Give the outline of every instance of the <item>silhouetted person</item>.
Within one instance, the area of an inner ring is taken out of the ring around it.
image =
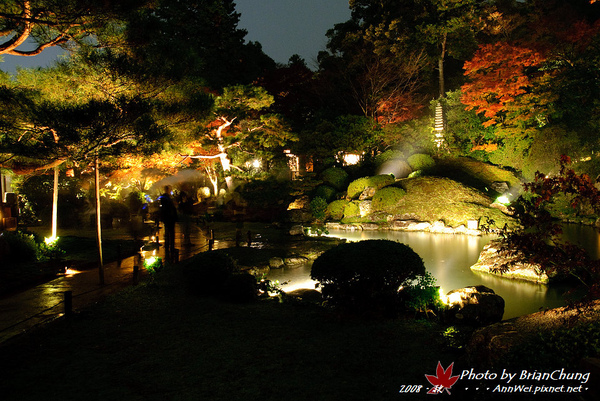
[[[190,196],[189,197],[185,191],[181,191],[178,204],[178,207],[181,218],[180,228],[182,229],[183,233],[184,242],[184,246],[188,247],[192,245],[191,240],[191,232],[192,216],[194,212],[194,206],[193,201]]]
[[[177,210],[170,195],[170,187],[165,185],[165,192],[159,198],[159,210],[160,220],[164,223],[165,229],[164,239],[165,245],[165,252],[168,257],[175,255],[175,224],[177,221]]]

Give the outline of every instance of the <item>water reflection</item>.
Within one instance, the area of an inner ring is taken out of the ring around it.
[[[482,249],[493,238],[488,236],[478,237],[462,235],[435,234],[420,232],[366,231],[354,231],[330,230],[330,236],[356,241],[371,239],[388,239],[405,243],[421,256],[428,271],[432,273],[444,292],[463,287],[482,284],[492,289],[506,300],[504,319],[535,312],[543,308],[554,308],[565,304],[563,294],[569,289],[561,285],[548,286],[521,281],[516,281],[471,271],[469,267],[476,262]],[[300,268],[272,270],[269,274],[269,279],[290,283],[283,289],[300,288],[314,288],[314,282],[310,281],[310,264]],[[585,247],[592,257],[598,258],[600,239],[598,232],[591,228],[572,225],[567,225],[565,229],[565,236],[571,241]]]

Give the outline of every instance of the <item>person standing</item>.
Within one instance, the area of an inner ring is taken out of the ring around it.
[[[177,210],[171,196],[171,189],[169,186],[165,186],[163,194],[159,196],[159,213],[161,221],[164,223],[165,229],[164,239],[165,253],[168,259],[175,255],[175,224],[178,218],[177,214]]]

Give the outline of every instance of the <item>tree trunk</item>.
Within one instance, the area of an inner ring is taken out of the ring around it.
[[[218,143],[217,145],[220,153],[219,157],[225,176],[228,191],[232,192],[234,188],[233,183],[233,178],[227,175],[231,170],[231,161],[227,154],[223,138],[222,131],[228,127],[232,124],[233,120],[229,121],[224,118],[220,118],[225,122],[219,126],[217,130],[216,135]]]
[[[443,98],[445,95],[445,89],[444,68],[444,64],[446,48],[447,36],[445,32],[442,38],[441,49],[440,57],[438,61],[439,81],[439,98]]]
[[[100,285],[105,285],[104,274],[103,258],[102,247],[101,220],[101,206],[100,202],[99,179],[99,166],[98,157],[96,153],[95,162],[95,190],[96,212],[96,227],[97,237],[98,257],[99,277]]]
[[[58,189],[59,171],[58,166],[55,166],[54,169],[53,195],[52,208],[52,220],[51,235],[51,239],[54,240],[57,238],[57,224],[58,202]]]

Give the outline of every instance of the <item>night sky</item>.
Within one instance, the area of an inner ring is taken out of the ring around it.
[[[309,66],[314,66],[314,62],[319,51],[324,49],[326,44],[326,32],[337,23],[344,22],[350,18],[350,11],[348,5],[348,0],[236,0],[237,10],[241,15],[239,27],[248,31],[246,41],[259,41],[263,47],[263,51],[277,62],[286,64],[292,54],[298,54],[304,58]],[[57,48],[49,48],[36,57],[3,56],[4,62],[0,62],[0,69],[5,71],[14,72],[16,66],[30,67],[47,66],[62,52]]]

